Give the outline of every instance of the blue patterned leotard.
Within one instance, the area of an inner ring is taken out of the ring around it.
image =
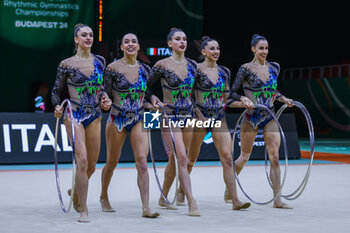
[[[200,69],[202,68],[198,68],[198,72],[196,77],[195,88],[194,86],[196,101],[196,105],[201,111],[204,117],[209,118],[213,118],[217,120],[223,119],[225,115],[224,104],[223,106],[224,101],[224,97],[227,92],[226,89],[230,82],[230,71],[226,67],[218,65],[216,74],[218,78],[215,83],[207,76],[209,75]],[[198,67],[201,65],[199,63]]]
[[[103,84],[103,72],[105,65],[105,61],[103,57],[97,55],[93,55],[92,59],[83,61],[74,56],[63,61],[62,61],[58,67],[56,80],[52,92],[52,100],[53,106],[60,105],[64,99],[69,99],[72,105],[73,113],[72,112],[73,118],[78,124],[82,123],[86,127],[95,119],[102,115],[100,107],[100,97],[103,92],[105,92]],[[70,113],[67,109],[65,116]],[[91,73],[90,77],[87,73]]]
[[[127,67],[121,60],[117,60],[108,66],[105,73],[105,84],[107,93],[113,101],[112,107],[108,121],[113,123],[120,132],[124,128],[130,132],[135,125],[142,120],[144,109],[143,102],[147,88],[147,84],[148,76],[150,72],[150,68],[146,65],[140,62],[138,62],[136,67]],[[129,81],[134,79],[135,82]]]
[[[161,79],[161,81],[163,92],[163,101],[166,105],[166,109],[167,113],[173,121],[182,120],[186,120],[193,117],[193,102],[191,96],[197,70],[197,64],[193,60],[186,58],[186,64],[176,64],[172,62],[170,58],[166,58],[161,60],[156,63],[152,69],[148,86],[151,87],[156,80]],[[149,93],[148,96],[152,96]]]
[[[266,62],[266,67],[261,67],[252,62],[245,64],[241,66],[238,72],[235,80],[231,88],[231,97],[235,100],[239,100],[241,96],[237,92],[239,88],[243,85],[243,89],[246,96],[254,102],[265,106],[273,111],[274,109],[273,105],[275,100],[279,100],[282,96],[277,89],[277,79],[280,69],[279,64],[272,62]],[[262,128],[266,125],[273,119],[271,115],[265,110],[261,108],[256,108],[256,109],[247,111],[247,114],[245,115],[243,120],[248,122],[255,128],[257,127]]]

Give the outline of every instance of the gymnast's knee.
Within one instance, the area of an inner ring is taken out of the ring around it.
[[[193,167],[196,161],[196,159],[188,159],[187,166],[189,167]]]
[[[89,177],[95,172],[96,168],[96,164],[92,165],[89,165],[87,171],[87,173]]]
[[[142,159],[138,159],[135,161],[136,165],[136,166],[138,173],[143,174],[148,172],[147,168],[148,170],[147,160],[143,158]]]
[[[177,157],[178,161],[178,162],[179,167],[186,168],[187,170],[187,166],[189,162],[189,161],[186,155],[187,154],[182,153],[178,153]]]
[[[235,164],[239,164],[238,163],[243,165],[247,163],[249,160],[249,156],[248,156],[243,153],[241,153],[241,154],[237,160],[236,159]]]
[[[223,152],[221,160],[222,160],[223,166],[230,167],[230,169],[233,165],[233,160],[230,152]]]
[[[269,161],[270,159],[270,166],[273,167],[278,167],[280,166],[278,154],[276,155],[270,156]]]
[[[113,171],[116,167],[117,166],[117,162],[115,162],[107,161],[104,167],[104,169],[111,170]]]
[[[77,160],[76,167],[77,165],[77,170],[83,172],[87,172],[88,166],[88,160],[86,158],[82,158],[82,159]]]

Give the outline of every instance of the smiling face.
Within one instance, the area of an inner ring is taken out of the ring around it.
[[[215,62],[219,59],[220,55],[220,48],[218,42],[214,40],[210,40],[212,41],[209,41],[202,51],[201,51],[205,58]]]
[[[266,59],[269,51],[268,50],[268,42],[265,40],[260,40],[253,48],[252,46],[252,50],[254,54],[256,59],[260,62],[262,63],[265,62]]]
[[[129,33],[124,36],[122,40],[121,48],[124,53],[124,57],[125,55],[129,56],[133,56],[132,55],[136,56],[140,48],[136,35]]]
[[[168,46],[175,52],[180,53],[184,53],[187,47],[187,38],[185,33],[181,31],[177,31],[172,35],[171,40],[168,41]]]
[[[77,47],[79,47],[82,49],[90,49],[93,43],[93,32],[91,28],[87,26],[80,28],[78,32],[77,31],[77,36],[74,37],[75,42],[77,45]]]

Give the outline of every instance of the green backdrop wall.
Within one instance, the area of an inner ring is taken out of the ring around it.
[[[184,29],[190,38],[200,39],[202,35],[202,17],[203,5],[202,0],[156,0],[152,1],[134,0],[123,0],[103,1],[103,42],[98,44],[98,30],[97,26],[99,0],[24,0],[20,1],[10,0],[3,0],[0,5],[0,82],[0,96],[2,97],[1,112],[32,112],[38,109],[33,105],[38,104],[40,100],[35,101],[35,96],[42,95],[46,104],[46,111],[52,111],[50,94],[56,74],[57,67],[60,61],[72,55],[74,47],[73,38],[73,31],[74,25],[80,22],[91,26],[95,33],[95,42],[92,51],[103,55],[109,63],[109,54],[118,39],[127,32],[135,32],[140,39],[145,38],[161,40],[165,40],[170,28],[175,27]]]
[[[315,130],[315,135],[318,137],[333,137],[350,138],[350,77],[338,77],[336,78],[327,78],[307,80],[287,80],[281,81],[281,86],[280,91],[286,96],[303,103],[310,113],[312,118]],[[307,125],[306,125],[302,115],[296,111],[296,118],[299,135],[306,137],[308,136]]]
[[[73,29],[76,24],[81,22],[95,27],[95,0],[41,0],[19,1],[3,0],[0,6],[0,43],[1,47],[0,64],[0,78],[1,82],[0,91],[2,99],[1,106],[1,110],[7,112],[21,112],[34,111],[35,98],[38,93],[49,99],[49,93],[53,84],[59,62],[65,58],[73,55],[74,44],[73,37]],[[47,104],[49,105],[51,101],[47,98]]]

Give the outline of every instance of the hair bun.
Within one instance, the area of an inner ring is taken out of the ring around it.
[[[204,41],[208,39],[210,39],[210,37],[208,36],[203,36],[202,39],[202,41]]]
[[[252,36],[252,40],[257,39],[255,38],[261,37],[259,34],[255,34]]]
[[[212,41],[216,41],[216,40],[208,36],[203,36],[202,39],[201,49],[203,50],[208,43]]]
[[[179,28],[173,27],[169,30],[170,33],[176,30],[179,30],[177,29]]]
[[[173,35],[177,32],[183,32],[183,33],[185,32],[181,29],[174,27],[172,28],[171,28],[169,33],[167,37],[167,41],[171,41]]]
[[[84,26],[84,24],[80,23],[79,23],[74,26],[74,30],[75,30],[79,27]]]
[[[251,44],[252,47],[255,47],[258,42],[262,40],[266,40],[267,42],[267,39],[263,36],[258,34],[254,34],[252,37]]]

